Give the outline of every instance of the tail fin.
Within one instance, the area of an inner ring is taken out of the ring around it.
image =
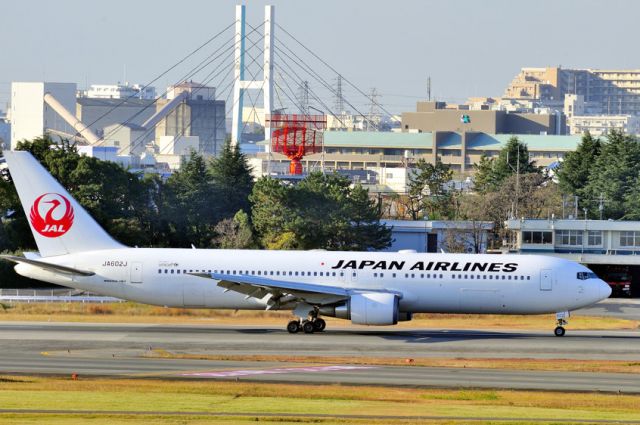
[[[88,251],[119,248],[124,247],[110,237],[81,206],[46,170],[30,153],[18,151],[6,151],[2,152],[7,162],[13,180],[39,250],[42,257],[61,255]]]

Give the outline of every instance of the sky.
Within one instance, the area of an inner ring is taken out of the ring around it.
[[[315,0],[246,1],[248,22],[254,26],[262,24],[265,4],[275,4],[276,22],[334,68],[360,91],[345,83],[345,98],[359,109],[367,108],[365,99],[359,92],[368,93],[374,87],[381,96],[378,100],[386,111],[393,113],[415,110],[415,102],[427,97],[427,77],[432,77],[432,98],[462,103],[468,96],[500,96],[521,67],[640,68],[637,53],[637,18],[640,14],[640,2],[632,0],[474,0]],[[180,2],[157,0],[56,0],[5,0],[0,8],[0,30],[3,41],[0,51],[0,109],[6,109],[11,81],[76,82],[81,89],[90,84],[111,84],[125,80],[146,85],[211,37],[235,21],[235,0],[187,0]],[[335,84],[335,74],[316,61],[276,26],[277,41],[293,50],[329,83]],[[195,56],[153,83],[161,94],[165,86],[175,82],[197,63]],[[322,82],[310,79],[310,85],[328,108],[333,102],[331,92],[322,89]],[[199,52],[206,56],[217,48],[213,43]],[[293,89],[279,88],[293,99],[296,83],[291,82]],[[288,63],[286,69],[293,73],[296,64]],[[232,36],[229,29],[219,40]]]

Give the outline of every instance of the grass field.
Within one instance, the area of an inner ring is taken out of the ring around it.
[[[0,309],[0,321],[43,321],[66,322],[129,323],[218,324],[261,325],[270,325],[283,327],[292,317],[289,312],[243,311],[200,309],[182,309],[151,306],[129,302],[104,304],[78,303],[30,303],[4,304]],[[413,321],[399,323],[396,328],[481,329],[540,329],[549,330],[554,327],[555,319],[554,315],[515,316],[489,315],[420,314],[416,314]],[[593,329],[601,330],[624,329],[639,329],[640,321],[611,318],[577,316],[571,318],[568,329],[578,330]],[[328,326],[357,327],[344,320],[327,318]]]
[[[335,385],[297,385],[199,381],[178,381],[83,378],[76,381],[59,378],[25,377],[0,377],[0,409],[18,409],[20,413],[0,412],[0,424],[43,423],[63,424],[90,423],[170,424],[193,423],[252,423],[259,422],[296,423],[435,423],[462,424],[471,422],[479,424],[500,423],[586,423],[599,420],[618,421],[640,421],[640,396],[601,394],[471,390],[442,390],[339,386]],[[35,413],[32,409],[52,410],[46,413]],[[238,416],[209,416],[216,414],[226,414]],[[356,419],[352,415],[364,415]]]

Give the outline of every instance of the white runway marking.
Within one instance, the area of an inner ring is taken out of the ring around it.
[[[362,370],[375,369],[375,367],[363,366],[349,366],[335,365],[333,366],[321,366],[299,367],[278,368],[270,369],[262,369],[234,370],[211,372],[202,372],[182,374],[181,376],[214,377],[232,377],[249,376],[275,374],[300,373],[334,372],[357,370]]]

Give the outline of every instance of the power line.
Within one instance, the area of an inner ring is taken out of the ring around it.
[[[334,68],[315,53],[280,25],[277,22],[275,25],[291,38],[302,47],[311,54],[323,64],[335,73],[335,74],[340,75],[340,73]],[[344,81],[346,82],[358,91],[362,95],[366,97],[367,95],[358,87],[349,80],[343,77]],[[382,105],[378,105],[386,114],[391,115]]]
[[[189,58],[198,52],[206,46],[212,42],[229,29],[235,25],[235,21],[229,25],[206,41],[163,72],[140,89],[143,91],[165,75],[183,63]],[[90,127],[122,105],[132,98],[137,95],[133,94],[128,97],[124,99],[118,104],[114,106],[87,126]]]

